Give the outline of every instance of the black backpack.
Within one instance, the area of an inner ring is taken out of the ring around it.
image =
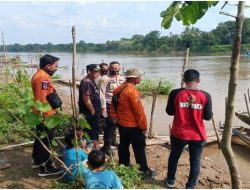
[[[119,102],[119,97],[122,92],[127,86],[124,86],[118,93],[112,96],[112,103],[114,107],[114,108],[116,112]]]

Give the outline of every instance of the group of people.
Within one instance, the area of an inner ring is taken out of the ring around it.
[[[118,146],[118,151],[119,163],[129,167],[130,166],[130,152],[129,147],[132,145],[136,162],[144,179],[156,177],[156,172],[150,169],[147,163],[145,148],[146,144],[147,120],[142,103],[143,95],[137,90],[136,85],[140,84],[143,73],[139,69],[135,68],[128,69],[123,75],[120,75],[120,62],[114,61],[108,64],[104,63],[100,64],[91,64],[86,66],[87,76],[82,79],[79,89],[79,112],[84,115],[92,130],[86,129],[78,129],[78,138],[82,138],[82,133],[86,132],[92,141],[88,143],[84,138],[82,147],[76,147],[72,142],[75,137],[73,131],[68,131],[65,136],[65,142],[67,146],[63,152],[65,164],[72,169],[73,176],[66,173],[67,180],[72,180],[76,173],[82,173],[89,188],[122,188],[120,180],[114,172],[109,172],[103,169],[103,165],[105,161],[105,154],[109,156],[113,154],[111,146]],[[175,186],[175,176],[179,159],[183,149],[187,145],[189,146],[190,160],[190,172],[186,188],[195,188],[200,170],[200,162],[202,150],[207,138],[203,119],[208,120],[212,119],[212,104],[210,94],[197,88],[200,81],[199,71],[192,69],[188,69],[184,74],[184,80],[186,87],[171,91],[167,103],[166,112],[174,117],[171,133],[171,143],[172,147],[168,162],[168,170],[165,183],[167,187],[171,188]],[[53,99],[58,99],[50,78],[58,68],[58,64],[59,58],[47,54],[40,58],[40,69],[32,76],[32,87],[35,100],[43,102],[48,102],[53,109],[43,114],[44,118],[56,114],[56,109],[61,106],[60,101],[53,101]],[[50,158],[50,155],[42,145],[37,138],[34,143],[33,154],[33,168],[40,167],[39,177],[61,173],[63,171],[56,168]],[[46,138],[42,138],[42,142],[48,147],[50,147],[50,143],[53,138],[55,131],[47,128],[42,123],[37,126],[37,136],[39,137],[44,130],[47,134]],[[98,143],[99,139],[100,123],[100,118],[105,118],[104,137],[104,145],[100,148]],[[86,148],[86,144],[90,144],[92,142],[94,147],[92,151],[88,152]],[[116,140],[116,128],[118,128],[120,137],[118,145]],[[87,160],[88,165],[76,161],[83,161]],[[53,94],[52,98],[47,97]],[[81,167],[76,167],[79,163]],[[81,168],[79,172],[76,168]],[[86,165],[92,170],[87,169]]]

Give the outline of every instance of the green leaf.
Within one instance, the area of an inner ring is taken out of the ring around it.
[[[39,102],[41,101],[36,101],[34,105],[34,108],[39,111],[43,113],[47,112],[47,111],[51,110],[51,106],[47,103]]]
[[[58,146],[58,142],[57,144],[56,140],[53,139],[52,142],[53,147],[54,146]]]
[[[88,140],[91,140],[90,136],[86,133],[84,133],[84,137]]]
[[[42,131],[39,136],[40,139],[42,139],[48,136],[48,134],[44,131]]]
[[[88,124],[86,119],[79,119],[79,125],[84,128],[91,130],[91,128],[89,124]]]
[[[61,119],[58,117],[55,116],[51,116],[44,119],[46,120],[44,122],[45,126],[49,128],[50,129],[51,129],[61,124]]]
[[[36,114],[32,112],[27,112],[24,117],[25,122],[29,125],[31,126],[35,126],[41,123],[42,119],[42,118],[41,116]]]
[[[160,16],[164,18],[163,19],[161,25],[163,27],[166,29],[168,29],[170,27],[173,20],[173,17],[179,12],[179,8],[180,2],[176,1],[174,2],[169,6],[167,10],[161,12]]]
[[[201,18],[202,18],[207,11],[209,7],[217,5],[218,1],[185,1],[185,3],[175,2],[174,2],[164,11],[162,11],[160,16],[164,18],[163,19],[161,25],[163,27],[166,29],[168,29],[171,25],[173,18],[175,17],[176,20],[179,21],[181,20],[183,23],[183,25],[189,26],[190,24],[194,24]],[[181,4],[181,8],[180,6]]]

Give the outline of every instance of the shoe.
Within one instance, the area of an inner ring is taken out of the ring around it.
[[[119,145],[117,142],[112,142],[111,145],[112,146],[116,147],[117,149]]]
[[[173,179],[166,179],[165,184],[168,188],[174,188],[175,186],[175,180]]]
[[[144,180],[148,179],[152,179],[156,176],[156,172],[149,169],[148,171],[144,172],[143,171],[142,178]]]
[[[64,172],[64,170],[62,169],[57,168],[50,166],[50,167],[46,169],[39,172],[38,175],[38,176],[43,177],[52,175],[56,175]]]
[[[36,164],[33,159],[31,166],[31,168],[35,169],[40,167],[41,165]]]

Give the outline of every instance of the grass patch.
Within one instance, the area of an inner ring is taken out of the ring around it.
[[[145,79],[141,81],[141,82],[137,87],[139,91],[145,95],[152,95],[153,92],[157,91],[158,85],[159,85],[159,81],[154,80],[150,79]],[[159,91],[159,94],[166,95],[168,95],[174,86],[174,84],[172,82],[168,81],[164,80],[166,81],[162,81],[161,84]]]

